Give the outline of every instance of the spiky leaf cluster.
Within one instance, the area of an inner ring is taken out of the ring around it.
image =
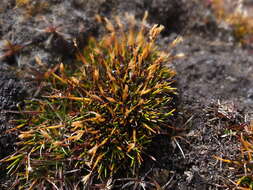
[[[220,157],[215,156],[215,158],[229,164],[238,171],[239,175],[237,176],[237,181],[232,184],[236,185],[235,189],[236,188],[239,189],[252,190],[253,188],[253,170],[252,166],[253,158],[253,123],[252,121],[248,123],[244,123],[238,126],[234,132],[238,138],[240,142],[240,153],[242,154],[237,154],[238,158],[234,160],[229,159],[225,159]]]
[[[119,19],[116,19],[117,30],[112,23],[105,19],[106,27],[109,31],[102,39],[98,40],[91,38],[85,48],[77,53],[78,64],[68,65],[59,64],[54,68],[45,73],[45,80],[47,85],[44,89],[40,99],[36,99],[27,103],[26,110],[20,123],[17,127],[19,131],[19,149],[4,161],[11,163],[8,168],[12,172],[17,174],[19,180],[26,187],[38,188],[47,186],[58,187],[66,187],[81,184],[80,180],[85,186],[94,176],[98,179],[105,179],[124,169],[130,174],[134,174],[141,166],[146,149],[152,138],[168,127],[168,122],[174,110],[171,102],[176,90],[171,85],[175,72],[166,66],[172,57],[157,50],[154,41],[164,27],[155,25],[148,32],[144,26],[145,18],[138,31],[133,19],[129,22],[127,31]]]

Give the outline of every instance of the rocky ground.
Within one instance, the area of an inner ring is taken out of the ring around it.
[[[173,62],[173,66],[177,72],[176,83],[179,95],[176,115],[172,125],[181,130],[171,141],[166,137],[159,137],[151,149],[157,150],[152,154],[158,159],[155,164],[145,163],[145,170],[149,171],[148,177],[142,177],[145,182],[150,177],[166,189],[200,189],[227,189],[232,188],[232,180],[236,180],[240,172],[215,159],[214,155],[224,158],[237,158],[239,149],[239,142],[235,135],[226,133],[229,127],[242,125],[253,119],[253,57],[251,48],[243,48],[233,37],[231,28],[224,27],[219,24],[207,4],[196,0],[181,0],[177,1],[167,0],[71,0],[32,1],[29,5],[17,5],[15,0],[3,0],[0,11],[0,36],[1,40],[0,57],[0,159],[12,151],[15,138],[6,135],[5,131],[12,127],[11,121],[15,116],[14,112],[22,105],[24,97],[31,96],[31,90],[26,87],[28,78],[34,77],[28,72],[18,72],[15,71],[29,67],[29,70],[41,71],[60,61],[67,63],[73,58],[75,50],[72,39],[76,38],[79,46],[84,46],[88,36],[93,35],[98,37],[104,32],[94,19],[95,14],[99,14],[111,18],[115,15],[123,16],[125,12],[132,12],[137,19],[141,19],[145,11],[149,11],[149,24],[157,23],[163,24],[166,28],[159,40],[159,48],[174,53],[185,53],[185,58]],[[178,36],[182,36],[185,40],[175,48],[169,49],[168,44]],[[0,189],[6,189],[6,180],[3,171],[0,185]],[[35,63],[38,57],[45,66],[39,66]],[[7,39],[10,44],[5,44]]]

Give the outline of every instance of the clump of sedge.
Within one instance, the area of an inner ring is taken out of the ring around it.
[[[39,0],[16,0],[16,8],[22,8],[24,11],[24,16],[27,18],[29,18],[45,11],[49,8],[49,3],[47,1],[43,0],[37,1]]]
[[[237,41],[244,45],[248,45],[252,43],[253,35],[253,18],[251,14],[251,10],[245,11],[247,10],[242,10],[247,8],[243,6],[243,1],[231,1],[227,2],[226,0],[213,0],[212,3],[212,7],[219,21],[227,24],[231,26],[233,31],[234,36]]]
[[[7,168],[9,173],[16,176],[18,188],[43,189],[67,189],[86,188],[96,181],[106,181],[122,170],[131,177],[137,173],[143,162],[143,156],[149,144],[155,136],[168,128],[168,122],[174,111],[172,104],[176,89],[171,86],[175,72],[166,65],[174,58],[170,55],[157,50],[155,44],[156,38],[163,29],[163,26],[154,25],[148,32],[145,26],[146,14],[141,25],[137,27],[134,18],[129,16],[127,28],[121,23],[120,19],[116,18],[117,28],[107,19],[98,18],[105,21],[108,33],[99,40],[90,37],[87,47],[77,52],[78,63],[71,65],[59,64],[45,74],[43,81],[47,81],[47,86],[41,92],[41,98],[32,100],[27,103],[16,128],[12,130],[19,133],[18,151],[1,161],[10,164]]]
[[[235,132],[239,134],[237,136],[240,143],[240,149],[241,155],[238,155],[238,159],[234,160],[226,159],[215,156],[215,158],[231,165],[232,167],[233,168],[237,170],[239,174],[237,180],[234,184],[236,187],[236,189],[251,190],[253,189],[253,170],[252,166],[253,158],[253,121],[250,121],[252,122],[242,124],[236,128]]]

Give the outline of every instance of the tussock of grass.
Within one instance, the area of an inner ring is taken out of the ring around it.
[[[41,1],[35,0],[16,0],[15,5],[16,3],[16,8],[22,8],[24,11],[24,16],[27,18],[29,18],[45,11],[49,8],[49,3],[47,1],[39,0]]]
[[[233,30],[234,35],[237,40],[243,44],[247,44],[251,43],[253,32],[253,18],[246,13],[238,7],[242,6],[242,2],[240,3],[236,1],[232,2],[238,5],[233,8],[232,9],[232,5],[228,5],[226,1],[224,0],[213,0],[212,2],[212,6],[216,15],[220,22],[224,22],[231,26]],[[229,7],[231,8],[229,10],[228,6]]]
[[[253,159],[253,124],[252,122],[249,124],[242,124],[240,128],[242,129],[241,131],[237,131],[238,135],[238,139],[240,140],[241,148],[241,155],[238,155],[238,159],[237,160],[233,160],[225,159],[218,157],[214,157],[217,159],[230,164],[231,165],[239,171],[241,171],[240,177],[238,179],[235,183],[237,189],[249,190],[253,190],[253,169],[252,165]]]
[[[168,127],[168,122],[174,111],[171,105],[176,89],[171,86],[175,72],[166,66],[174,57],[157,50],[154,42],[164,27],[155,25],[148,31],[144,24],[147,15],[145,15],[142,24],[137,27],[134,18],[129,16],[127,28],[121,23],[120,19],[116,19],[116,26],[106,19],[98,17],[99,21],[105,21],[108,33],[99,40],[90,38],[86,47],[82,50],[77,50],[77,57],[78,63],[70,65],[59,64],[44,74],[44,81],[47,85],[42,89],[41,98],[28,101],[15,130],[19,133],[18,151],[1,161],[10,164],[7,168],[9,174],[16,175],[17,184],[20,189],[41,189],[46,188],[73,189],[77,187],[87,188],[96,181],[105,181],[121,171],[125,172],[130,176],[135,175],[143,163],[143,159],[147,146],[152,140],[152,138]]]

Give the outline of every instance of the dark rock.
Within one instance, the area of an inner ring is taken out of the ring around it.
[[[13,74],[6,70],[1,67],[0,68],[0,159],[12,152],[14,148],[15,136],[12,135],[14,134],[7,134],[6,132],[13,126],[10,122],[11,120],[15,118],[15,115],[10,111],[17,111],[18,109],[18,104],[20,104],[20,107],[24,99],[26,93],[25,92],[24,86],[22,84]]]

